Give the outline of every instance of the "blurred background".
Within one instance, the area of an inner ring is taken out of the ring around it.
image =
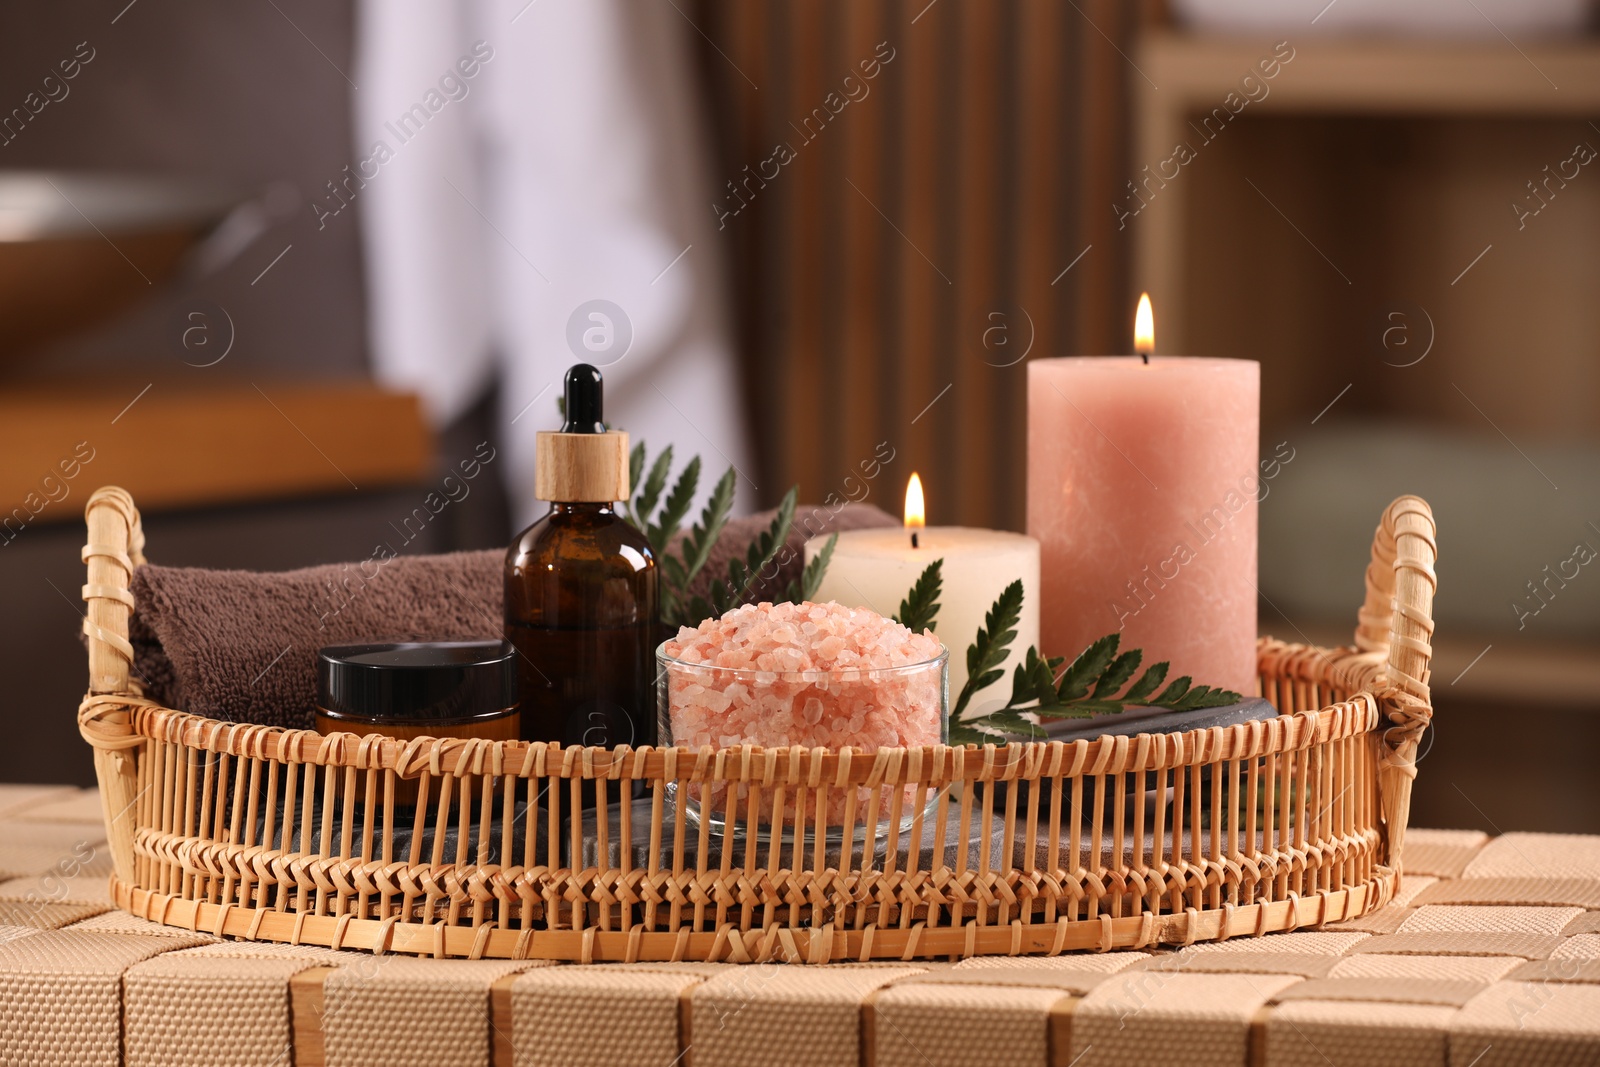
[[[768,508],[795,482],[804,502],[862,495],[856,467],[886,441],[896,456],[867,498],[893,511],[912,468],[927,484],[929,522],[1022,529],[1027,359],[1129,351],[1135,298],[1152,293],[1159,350],[1262,361],[1262,454],[1291,455],[1261,506],[1261,629],[1287,639],[1344,644],[1353,625],[1372,528],[1384,503],[1402,491],[1428,497],[1442,529],[1434,720],[1413,805],[1415,825],[1600,832],[1600,567],[1600,229],[1600,47],[1584,0],[1442,0],[1404,5],[1328,0],[631,0],[392,4],[274,0],[224,10],[190,0],[115,0],[0,15],[0,589],[0,651],[13,744],[0,754],[0,781],[92,781],[72,715],[85,684],[78,628],[82,502],[100,484],[123,484],[143,507],[151,559],[169,563],[275,569],[367,557],[460,462],[488,446],[498,458],[405,546],[411,552],[501,545],[530,514],[531,433],[556,424],[551,380],[578,355],[607,366],[611,418],[651,444],[740,470],[740,509]]]

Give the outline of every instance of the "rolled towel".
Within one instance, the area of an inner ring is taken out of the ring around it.
[[[220,720],[299,728],[311,727],[316,693],[315,655],[320,647],[374,640],[465,640],[499,635],[503,552],[485,551],[427,556],[376,556],[360,563],[337,564],[273,573],[147,565],[137,569],[131,586],[135,601],[135,671],[145,681],[145,695],[169,707]]]
[[[131,585],[136,607],[130,629],[135,672],[147,697],[169,707],[214,719],[309,729],[315,706],[317,649],[330,645],[379,640],[461,640],[499,637],[502,628],[504,551],[488,550],[426,556],[375,555],[364,561],[281,572],[257,572],[148,565],[137,568]],[[804,541],[811,535],[895,524],[895,520],[872,505],[847,505],[837,511],[826,507],[799,508],[775,577],[753,589],[752,599],[771,599],[802,573]],[[705,595],[713,575],[724,575],[729,558],[743,555],[749,542],[772,522],[773,511],[729,521],[691,592]]]

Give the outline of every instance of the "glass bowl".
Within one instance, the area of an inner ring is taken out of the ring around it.
[[[662,745],[720,749],[748,744],[766,748],[793,746],[837,750],[848,747],[866,755],[886,747],[922,747],[948,742],[948,648],[932,659],[895,667],[830,670],[776,671],[716,666],[677,659],[666,652],[665,643],[657,650],[658,730]],[[716,832],[725,831],[729,785],[733,785],[736,819],[747,814],[748,785],[690,782],[681,790],[668,786],[694,821],[704,816]],[[871,811],[873,789],[857,788],[854,833],[883,827],[890,815],[893,790],[879,789],[878,811]],[[842,839],[849,790],[825,788],[822,812],[829,837]],[[910,828],[919,787],[907,786],[901,804],[901,829]],[[774,813],[773,790],[765,790],[758,809],[758,827],[771,827]],[[795,824],[796,790],[789,789],[781,819],[783,827]],[[814,793],[802,813],[810,835],[815,832],[818,815]]]

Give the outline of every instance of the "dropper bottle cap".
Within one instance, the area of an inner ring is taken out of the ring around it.
[[[566,374],[564,388],[564,404],[565,420],[561,433],[600,434],[606,432],[603,417],[603,377],[598,369],[588,364],[578,364],[570,368]]]
[[[603,377],[598,369],[585,363],[570,367],[565,378],[565,421],[560,431],[540,431],[537,436],[535,491],[536,499],[568,503],[610,503],[629,497],[628,435],[624,432],[605,429],[603,413]]]

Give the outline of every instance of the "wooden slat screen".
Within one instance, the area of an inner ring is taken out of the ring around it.
[[[860,494],[861,482],[844,480],[886,440],[897,456],[871,488],[873,500],[894,513],[910,470],[924,474],[932,523],[1021,528],[1024,517],[1025,367],[1020,358],[1032,333],[1031,357],[1126,350],[1131,306],[1126,278],[1130,246],[1111,209],[1129,172],[1127,112],[1139,5],[1116,0],[702,0],[681,10],[697,26],[717,146],[713,202],[732,275],[747,393],[759,452],[762,504],[770,504],[794,481],[807,501]],[[794,154],[788,163],[769,163],[780,144]],[[860,64],[877,59],[877,77],[865,79]]]

